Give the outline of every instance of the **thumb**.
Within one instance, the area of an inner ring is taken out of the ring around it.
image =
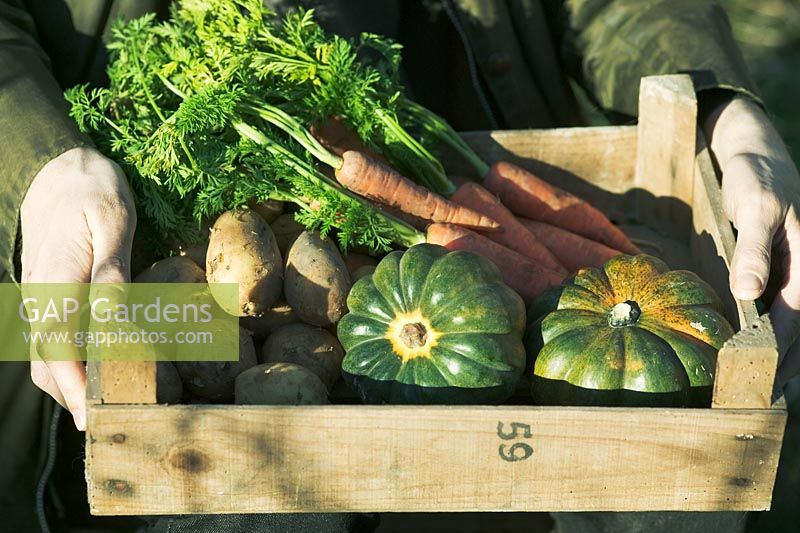
[[[733,257],[730,275],[730,284],[733,295],[739,300],[754,300],[763,294],[770,272],[770,254],[773,238],[777,228],[777,222],[772,222],[767,214],[748,210],[737,218],[738,237]]]

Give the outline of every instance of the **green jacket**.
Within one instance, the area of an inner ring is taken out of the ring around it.
[[[446,116],[459,129],[547,127],[581,125],[584,121],[572,87],[581,86],[600,108],[617,121],[635,117],[639,79],[645,75],[684,72],[692,74],[698,91],[723,87],[753,95],[756,91],[733,39],[725,13],[715,2],[698,0],[384,0],[309,0],[332,31],[350,35],[365,30],[386,34],[403,42],[407,84],[417,99]],[[90,144],[68,117],[61,90],[78,82],[102,83],[105,58],[102,37],[115,17],[131,18],[154,10],[165,16],[167,0],[0,0],[0,241],[0,274],[13,273],[20,205],[31,180],[46,162],[72,147]],[[272,0],[279,11],[296,2]]]

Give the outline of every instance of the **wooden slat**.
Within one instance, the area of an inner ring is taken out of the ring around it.
[[[692,203],[697,107],[695,92],[690,78],[686,74],[643,78],[640,85],[637,154],[635,177],[635,187],[652,195],[653,202],[641,202],[640,216],[644,222],[657,222],[660,226],[686,227],[688,210]]]
[[[746,327],[725,344],[718,354],[715,380],[712,401],[712,408],[766,409],[772,405],[772,395],[778,360],[777,345],[768,315],[764,315]]]
[[[92,423],[87,439],[87,466],[90,504],[93,514],[227,513],[240,512],[442,511],[727,510],[769,509],[786,412],[778,409],[758,410],[563,408],[546,407],[346,406],[271,407],[179,406],[100,406],[92,407]]]
[[[623,196],[633,186],[634,164],[636,157],[637,135],[636,126],[616,126],[612,127],[573,128],[541,130],[516,130],[485,132],[468,132],[461,135],[484,161],[491,163],[501,160],[508,161],[528,169],[545,179],[581,196],[588,198],[599,208],[612,213],[621,211]],[[445,166],[450,174],[470,175],[470,169],[458,157],[445,152]]]
[[[115,404],[156,404],[156,364],[152,361],[94,361],[87,364],[87,402],[92,403]]]

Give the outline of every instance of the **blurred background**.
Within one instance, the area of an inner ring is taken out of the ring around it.
[[[784,138],[796,163],[800,166],[800,0],[721,0],[728,12],[735,35],[740,44],[754,79],[760,88],[769,113]],[[785,392],[790,412],[771,512],[751,513],[748,523],[748,532],[787,532],[800,530],[800,383],[796,377]]]
[[[800,0],[722,0],[731,20],[735,35],[739,42],[754,78],[761,90],[769,111],[787,143],[796,162],[800,159],[800,82]]]

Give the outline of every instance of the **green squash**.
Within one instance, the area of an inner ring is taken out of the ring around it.
[[[525,338],[532,369],[532,392],[537,404],[561,405],[654,406],[699,406],[709,404],[718,350],[733,333],[733,329],[721,313],[722,305],[714,290],[691,271],[671,270],[660,260],[646,255],[631,256],[621,255],[610,259],[602,268],[584,268],[564,284],[548,291],[530,307],[528,314],[532,323]]]
[[[461,251],[450,252],[440,245],[421,244],[402,252],[391,252],[379,263],[373,274],[360,279],[352,288],[347,300],[349,311],[338,323],[338,336],[346,352],[342,366],[345,380],[366,403],[414,403],[447,404],[501,403],[512,394],[525,368],[525,349],[522,341],[525,325],[524,303],[516,293],[504,284],[495,264],[473,253]]]

